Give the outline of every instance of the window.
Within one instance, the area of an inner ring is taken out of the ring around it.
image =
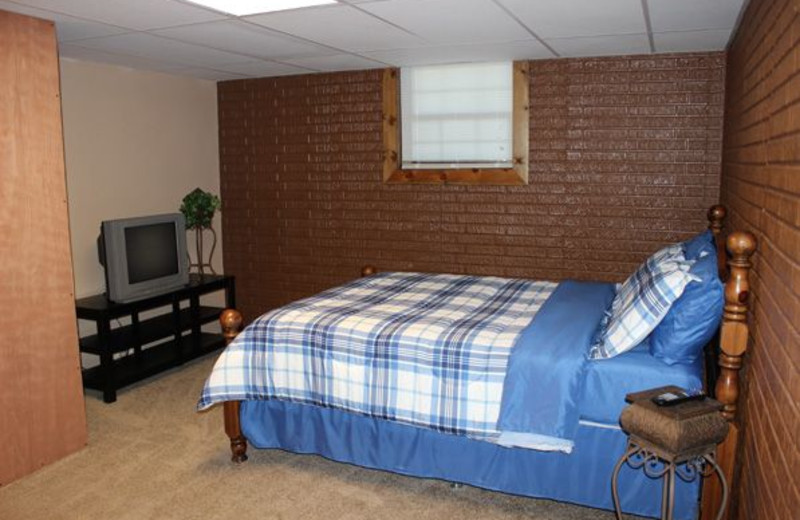
[[[528,79],[526,63],[480,63],[408,68],[403,70],[387,69],[384,73],[383,126],[385,154],[383,179],[387,182],[453,183],[470,184],[526,184],[528,176]]]

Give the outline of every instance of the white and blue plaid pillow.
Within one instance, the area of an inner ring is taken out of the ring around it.
[[[680,297],[688,283],[694,279],[689,270],[694,262],[686,260],[682,248],[678,243],[662,249],[655,253],[634,272],[618,289],[610,311],[604,319],[597,339],[590,351],[589,357],[593,359],[607,359],[628,351],[644,340],[668,312],[673,302]]]

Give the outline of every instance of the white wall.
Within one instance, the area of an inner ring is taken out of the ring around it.
[[[61,84],[67,184],[76,292],[78,298],[104,291],[103,271],[97,259],[96,241],[101,220],[173,212],[177,212],[184,195],[197,187],[219,194],[219,166],[216,86],[215,82],[66,59],[61,59]],[[218,214],[214,224],[219,240],[212,264],[217,271],[222,273],[221,227]],[[194,232],[189,232],[186,239],[190,254],[194,256]],[[206,252],[210,246],[207,234]]]

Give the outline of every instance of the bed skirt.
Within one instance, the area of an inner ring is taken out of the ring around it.
[[[613,509],[610,480],[614,465],[624,451],[627,437],[616,427],[581,422],[572,454],[512,448],[332,409],[275,400],[262,401],[244,401],[241,416],[243,433],[255,448],[278,448],[297,453],[317,454],[336,461],[418,477],[440,479],[523,496],[556,500],[609,510]],[[647,478],[642,471],[624,467],[620,473],[619,488],[622,507],[625,512],[646,516],[660,517],[661,481]],[[675,520],[697,519],[700,482],[688,483],[679,480],[676,484]]]

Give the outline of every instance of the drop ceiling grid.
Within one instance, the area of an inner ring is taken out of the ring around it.
[[[724,49],[746,0],[343,0],[334,5],[239,17],[231,16],[181,0],[0,0],[0,8],[56,21],[62,56],[200,77],[213,80],[419,64],[510,59],[537,59],[554,57],[720,50]]]

